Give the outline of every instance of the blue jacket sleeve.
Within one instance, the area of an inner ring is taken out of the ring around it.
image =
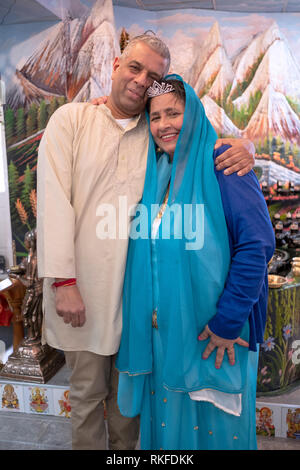
[[[240,178],[236,173],[225,177],[222,171],[215,170],[220,189],[228,231],[231,254],[231,264],[224,290],[218,302],[216,314],[208,324],[210,329],[217,335],[227,339],[234,339],[238,337],[247,319],[250,323],[250,349],[256,350],[256,342],[263,342],[263,333],[265,325],[268,289],[267,278],[267,265],[274,252],[275,246],[274,234],[267,207],[257,179],[253,171]],[[229,146],[223,146],[214,153],[214,158],[226,150]]]

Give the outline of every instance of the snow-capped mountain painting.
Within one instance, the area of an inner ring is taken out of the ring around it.
[[[7,103],[14,110],[23,107],[28,110],[33,103],[39,104],[43,100],[49,101],[54,98],[64,97],[69,101],[81,101],[108,94],[111,86],[111,70],[113,59],[120,52],[118,38],[123,27],[131,37],[150,28],[168,43],[172,57],[171,70],[182,75],[194,88],[205,106],[206,111],[217,131],[221,135],[246,136],[257,144],[267,136],[278,136],[292,144],[300,145],[300,71],[297,41],[289,41],[280,27],[277,21],[269,15],[244,15],[215,12],[215,18],[199,11],[183,10],[159,14],[121,7],[113,9],[111,0],[96,0],[89,11],[86,6],[80,10],[81,16],[76,18],[66,17],[55,25],[41,43],[15,72],[8,93]],[[245,21],[244,32],[242,25]]]
[[[207,94],[216,101],[217,100],[223,99],[226,87],[233,82],[235,75],[230,61],[225,49],[222,41],[219,23],[215,22],[202,45],[198,46],[197,54],[188,74],[186,78],[199,96]]]
[[[14,109],[22,107],[29,108],[32,103],[39,103],[42,99],[49,100],[54,97],[64,96],[69,101],[82,101],[98,96],[109,94],[111,85],[111,74],[113,60],[120,52],[116,34],[111,0],[97,0],[89,14],[80,18],[68,19],[58,23],[40,45],[39,44],[22,67],[16,71],[13,81],[13,86],[9,88],[7,104]]]
[[[275,21],[266,31],[255,36],[248,46],[234,63],[231,62],[224,46],[218,21],[210,29],[204,42],[198,49],[197,54],[188,74],[187,79],[201,99],[210,118],[217,131],[224,134],[243,135],[256,141],[271,133],[275,136],[279,136],[284,140],[300,144],[300,70],[298,62],[291,51],[288,43]],[[248,113],[249,118],[245,125],[234,124],[234,114],[243,110]],[[223,107],[224,112],[220,122],[220,113],[216,109],[216,104]],[[252,105],[252,109],[248,110],[251,102],[255,101]],[[230,127],[228,121],[233,121]]]

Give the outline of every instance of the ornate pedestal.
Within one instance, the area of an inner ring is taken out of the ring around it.
[[[54,375],[55,375],[65,362],[63,353],[47,345],[42,345],[40,335],[36,338],[26,337],[24,340],[24,318],[23,314],[24,306],[24,300],[26,292],[26,288],[21,281],[10,276],[6,282],[7,286],[0,291],[5,297],[13,313],[13,352],[9,357],[5,364],[0,364],[0,378],[8,378],[17,381],[26,381],[38,383],[45,383]]]
[[[38,383],[46,383],[63,365],[65,361],[63,353],[46,345],[42,345],[40,340],[31,341],[27,339],[24,339],[16,350],[9,357],[6,363],[0,373],[0,377],[9,378],[18,381],[22,381]]]

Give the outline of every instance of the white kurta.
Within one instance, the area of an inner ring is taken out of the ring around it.
[[[128,244],[128,232],[126,228],[130,218],[126,209],[140,201],[142,195],[147,160],[148,142],[148,133],[145,116],[139,116],[130,121],[125,130],[115,120],[106,106],[95,106],[88,103],[73,103],[62,106],[54,113],[47,126],[39,147],[37,192],[38,200],[37,235],[38,265],[39,276],[44,278],[44,312],[43,341],[56,348],[68,351],[83,350],[103,355],[115,354],[119,347],[122,324],[122,292]],[[55,307],[55,293],[51,287],[54,278],[70,278],[77,277],[78,286],[86,308],[86,324],[82,327],[74,328],[57,315]],[[103,223],[110,213],[109,227]],[[119,208],[121,204],[125,208],[126,216]],[[109,238],[101,239],[109,229]]]

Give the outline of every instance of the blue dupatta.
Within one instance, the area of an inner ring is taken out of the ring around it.
[[[236,366],[231,366],[225,356],[221,370],[214,368],[215,353],[204,361],[201,357],[208,341],[198,341],[198,335],[216,312],[218,300],[224,288],[230,265],[230,253],[227,229],[219,187],[214,171],[213,151],[217,136],[205,114],[203,106],[193,89],[185,81],[186,103],[183,125],[179,136],[173,161],[167,210],[163,215],[159,238],[155,241],[160,255],[158,261],[159,279],[168,279],[168,290],[160,289],[158,305],[154,305],[151,257],[151,229],[153,217],[148,217],[147,237],[130,237],[123,293],[123,327],[120,347],[116,365],[120,372],[125,372],[131,376],[152,373],[152,310],[157,307],[158,327],[161,332],[164,354],[164,385],[171,390],[188,392],[205,388],[211,388],[231,393],[238,393],[242,390],[244,381],[243,371],[247,353],[247,348],[236,347]],[[157,160],[154,141],[150,135],[144,191],[141,206],[137,208],[136,219],[133,224],[136,231],[137,219],[145,208],[150,215],[152,205],[161,202],[156,200],[157,190]],[[163,222],[169,216],[171,221],[170,239],[162,238]],[[176,218],[186,206],[190,206],[186,217]],[[178,75],[165,77],[183,80]],[[182,237],[177,237],[181,227]]]

